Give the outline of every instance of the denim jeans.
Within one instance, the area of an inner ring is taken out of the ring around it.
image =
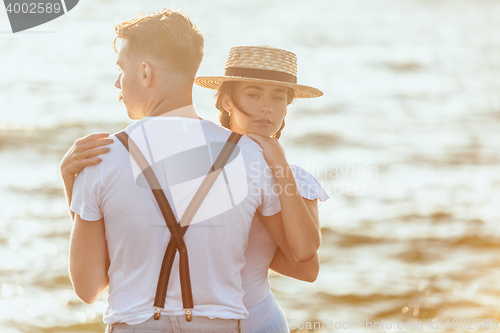
[[[245,332],[252,333],[288,333],[290,332],[284,312],[278,304],[272,292],[270,290],[267,296],[260,302],[247,308],[249,314],[248,318],[243,320],[243,325]]]
[[[191,322],[187,322],[184,316],[176,316],[162,315],[159,320],[156,320],[152,317],[145,322],[134,325],[130,325],[123,323],[117,323],[108,325],[104,333],[189,333],[193,333],[197,332],[204,333],[243,333],[243,326],[241,320],[210,319],[206,317],[193,316]]]

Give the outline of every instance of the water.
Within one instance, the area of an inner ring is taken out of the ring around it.
[[[324,239],[320,251],[322,266],[317,282],[310,284],[275,275],[271,276],[274,293],[298,332],[305,332],[297,323],[324,320],[341,323],[359,320],[411,323],[423,322],[423,329],[367,329],[362,326],[357,331],[445,331],[446,320],[460,319],[500,319],[500,233],[499,222],[500,190],[500,43],[500,2],[491,0],[407,0],[257,1],[243,3],[193,0],[170,4],[175,8],[183,8],[204,33],[206,40],[205,57],[199,75],[221,75],[227,49],[233,45],[266,44],[291,50],[299,56],[299,82],[321,88],[326,94],[317,100],[298,100],[293,103],[281,141],[290,162],[304,166],[319,177],[332,198],[319,207]],[[117,74],[112,46],[114,21],[142,12],[154,12],[169,4],[160,1],[138,2],[85,0],[67,15],[24,34],[0,34],[0,270],[0,331],[8,333],[31,332],[103,332],[102,315],[106,305],[104,295],[91,306],[75,297],[67,273],[68,239],[71,228],[57,165],[74,140],[91,132],[120,130],[129,124],[123,105],[116,101],[117,90],[112,86]],[[194,87],[195,103],[202,117],[217,122],[212,91]],[[9,30],[6,14],[0,10],[0,31]],[[428,320],[439,319],[440,329],[428,329]],[[308,331],[349,331],[317,327]]]

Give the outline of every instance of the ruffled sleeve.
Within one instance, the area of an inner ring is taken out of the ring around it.
[[[327,193],[319,181],[311,174],[301,167],[297,165],[290,164],[290,167],[293,173],[298,187],[301,195],[305,198],[309,200],[319,199],[320,202],[326,201],[329,197]]]

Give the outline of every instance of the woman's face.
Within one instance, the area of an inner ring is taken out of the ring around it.
[[[243,110],[238,110],[229,96],[225,95],[223,98],[223,106],[231,115],[231,122],[230,129],[235,132],[240,134],[249,133],[254,133],[269,137],[276,133],[281,126],[287,109],[288,88],[277,85],[265,84],[261,84],[250,82],[240,82],[236,88],[236,93],[237,103]]]

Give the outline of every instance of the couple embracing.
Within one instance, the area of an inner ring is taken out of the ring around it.
[[[315,281],[319,270],[318,250],[320,243],[318,202],[329,198],[318,181],[302,168],[288,163],[278,140],[284,127],[287,108],[294,98],[309,98],[321,96],[322,92],[314,88],[297,84],[295,54],[284,50],[265,46],[240,46],[231,48],[227,56],[224,77],[195,77],[203,56],[204,37],[187,17],[175,11],[164,10],[155,14],[139,16],[116,26],[117,62],[120,72],[115,83],[130,118],[138,121],[111,137],[107,133],[93,134],[76,141],[64,158],[60,166],[73,224],[70,242],[69,272],[75,292],[85,302],[92,303],[108,288],[108,306],[104,314],[107,332],[288,332],[287,320],[269,288],[268,269],[304,281]],[[192,87],[195,82],[200,86],[217,90],[216,101],[221,126],[200,118],[192,103]]]

